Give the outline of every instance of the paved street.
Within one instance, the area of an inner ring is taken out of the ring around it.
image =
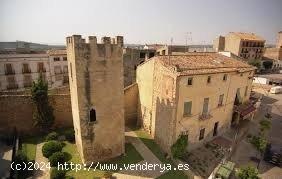
[[[271,111],[272,115],[272,124],[271,128],[269,132],[268,141],[274,145],[278,146],[282,149],[282,138],[281,140],[282,132],[282,94],[266,94],[264,90],[260,89],[261,90],[255,90],[266,95],[263,97],[261,106],[255,117],[255,119],[250,126],[251,126],[249,133],[254,134],[258,132],[258,123],[263,117],[267,111]],[[249,165],[257,166],[256,162],[250,160],[250,157],[254,157],[259,156],[258,152],[254,149],[252,145],[245,139],[240,142],[236,151],[232,157],[232,160],[237,163],[237,167]],[[265,162],[263,160],[259,168],[260,177],[267,179],[276,179],[281,178],[282,174],[282,169]]]

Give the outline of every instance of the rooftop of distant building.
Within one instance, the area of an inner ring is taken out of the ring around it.
[[[50,56],[59,55],[66,55],[67,53],[65,49],[50,49],[52,50],[48,50],[47,52]]]
[[[170,68],[168,69],[173,69],[173,68],[177,71],[177,75],[181,76],[197,74],[222,73],[227,72],[242,72],[251,71],[255,69],[255,67],[251,66],[246,63],[242,61],[237,60],[233,58],[224,56],[217,53],[211,52],[198,52],[194,53],[187,53],[183,55],[157,56],[150,59],[153,60],[157,60],[164,66]]]
[[[230,32],[230,34],[232,34],[236,36],[237,36],[243,40],[254,40],[261,41],[265,41],[263,38],[253,33],[236,32]]]

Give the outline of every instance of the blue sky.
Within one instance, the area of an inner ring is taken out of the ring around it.
[[[220,34],[225,34],[231,31],[254,32],[266,39],[268,43],[275,43],[277,32],[282,30],[282,0],[178,0],[92,0],[0,0],[0,41],[11,41],[20,40],[52,44],[64,44],[66,36],[74,34],[82,34],[83,36],[96,35],[100,38],[102,36],[109,36],[124,35],[126,43],[170,43],[170,39],[173,38],[173,44],[185,44],[185,37],[187,32],[191,32],[192,41],[188,42],[195,44],[211,44],[213,39]]]

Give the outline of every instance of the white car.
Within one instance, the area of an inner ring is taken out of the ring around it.
[[[275,94],[281,93],[282,91],[282,86],[274,86],[276,87],[272,87],[270,90],[270,93]]]

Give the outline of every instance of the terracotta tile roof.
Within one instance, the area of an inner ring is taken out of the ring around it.
[[[67,53],[65,49],[59,49],[61,50],[55,49],[50,49],[52,50],[48,50],[47,53],[51,56],[62,55],[66,55]]]
[[[261,41],[265,41],[263,38],[253,33],[249,33],[237,32],[231,32],[229,33],[239,37],[240,38],[244,40],[254,40]]]
[[[236,71],[237,72],[242,72],[255,70],[255,68],[241,61],[215,53],[188,53],[185,55],[180,55],[162,56],[158,56],[151,58],[157,60],[164,66],[169,68],[170,69],[175,69],[180,77],[182,75],[205,74],[214,73],[232,72]]]

